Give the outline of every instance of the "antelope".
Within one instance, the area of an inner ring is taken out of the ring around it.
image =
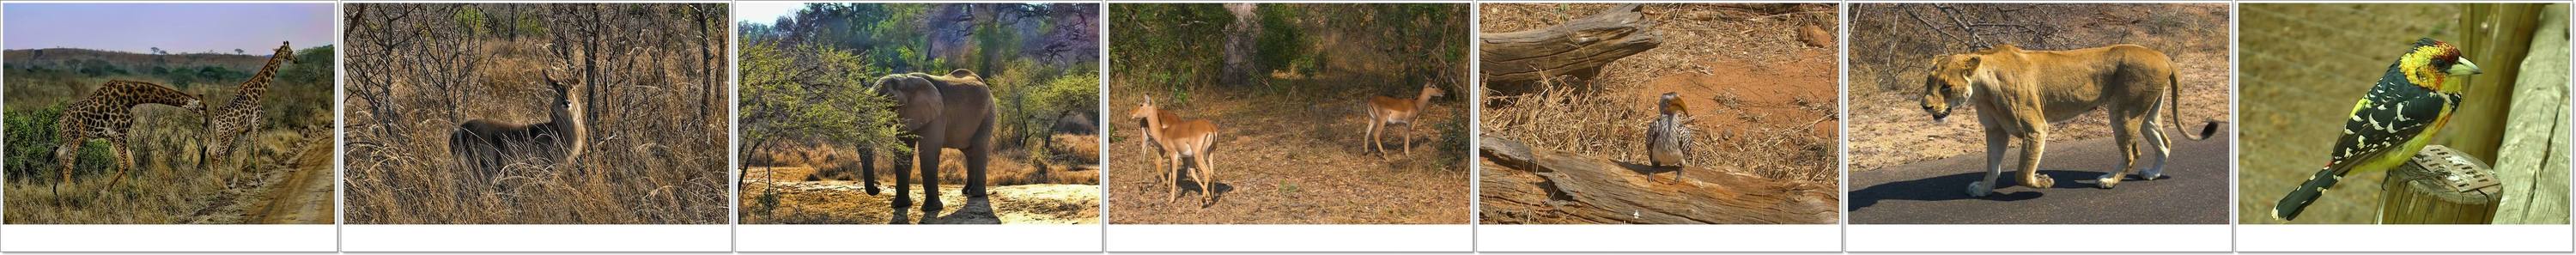
[[[1427,105],[1430,99],[1445,95],[1443,91],[1430,83],[1424,83],[1422,90],[1416,98],[1409,99],[1381,96],[1374,96],[1368,102],[1370,120],[1367,125],[1368,149],[1381,154],[1385,153],[1380,135],[1389,128],[1388,125],[1403,125],[1403,153],[1409,155],[1413,134],[1412,130],[1414,125],[1410,123],[1420,115],[1422,107]]]
[[[575,98],[574,88],[554,78],[546,71],[541,71],[541,77],[556,96],[550,107],[549,120],[536,123],[511,123],[486,119],[475,119],[462,123],[451,135],[450,150],[457,161],[479,179],[487,180],[499,174],[502,166],[514,161],[534,158],[556,163],[575,162],[587,149],[588,135],[586,121],[580,113],[584,111],[586,103]]]
[[[1205,195],[1202,201],[1203,206],[1213,204],[1215,199],[1213,168],[1211,153],[1218,127],[1210,121],[1202,119],[1182,119],[1176,114],[1154,106],[1150,96],[1131,113],[1130,118],[1140,120],[1145,143],[1159,145],[1161,149],[1153,160],[1153,168],[1161,182],[1169,185],[1167,202],[1176,201],[1179,195],[1178,173],[1186,168]],[[1167,171],[1162,168],[1166,156],[1172,162],[1175,169]],[[1186,157],[1193,161],[1181,161]]]

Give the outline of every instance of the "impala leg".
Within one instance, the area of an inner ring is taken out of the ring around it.
[[[1212,205],[1215,201],[1218,190],[1214,188],[1218,179],[1214,174],[1216,170],[1213,164],[1213,148],[1212,150],[1213,139],[1212,134],[1209,137],[1199,149],[1198,157],[1196,157],[1198,166],[1194,172],[1198,179],[1202,189],[1203,200],[1202,204],[1202,208]]]
[[[1365,125],[1366,129],[1363,148],[1364,152],[1374,152],[1377,144],[1378,130],[1381,123],[1372,116],[1371,120]]]
[[[1404,146],[1402,154],[1406,156],[1410,156],[1410,149],[1413,145],[1412,140],[1416,133],[1414,124],[1407,123],[1403,131],[1404,135],[1403,142]]]
[[[1179,184],[1178,177],[1179,171],[1186,169],[1190,169],[1193,167],[1205,167],[1203,166],[1189,166],[1186,161],[1180,161],[1185,153],[1177,151],[1168,155],[1174,164],[1174,170],[1166,173],[1172,176],[1172,182],[1166,183],[1170,185],[1167,191],[1167,199],[1166,203],[1170,203],[1177,200]],[[1194,178],[1205,178],[1202,176],[1191,176]],[[1180,148],[1174,148],[1172,149],[1185,150]]]

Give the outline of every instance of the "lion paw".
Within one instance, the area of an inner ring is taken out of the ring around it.
[[[2111,174],[2105,174],[2099,177],[2097,177],[2098,187],[2104,189],[2110,189],[2122,181],[2121,177],[2118,174],[2115,173]]]
[[[2032,180],[2026,183],[2032,188],[2045,189],[2054,187],[2055,181],[2053,178],[2045,175],[2034,175]]]
[[[2149,168],[2139,172],[2137,175],[2143,179],[2141,180],[2154,180],[2163,177],[2160,168]]]
[[[1967,194],[1972,197],[1984,197],[1991,193],[1992,189],[1991,185],[1987,185],[1984,181],[1971,182],[1967,190]]]

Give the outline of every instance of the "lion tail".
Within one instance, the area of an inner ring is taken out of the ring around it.
[[[2179,75],[2173,74],[2168,74],[2169,94],[2168,113],[2170,125],[2175,125],[2176,131],[2186,131],[2179,120],[2179,109],[2180,99],[2179,95],[2180,87],[2178,80]],[[2200,129],[2198,137],[2194,137],[2189,133],[2185,133],[2183,136],[2188,139],[2195,140],[2205,140],[2213,135],[2222,121],[2212,120],[2205,120],[2204,126]]]

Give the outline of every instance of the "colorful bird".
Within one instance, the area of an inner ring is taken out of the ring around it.
[[[2428,38],[2418,40],[2393,64],[2365,96],[2355,104],[2333,149],[2329,163],[2276,204],[2272,217],[2283,220],[2292,220],[2342,178],[2356,172],[2384,171],[2406,163],[2441,130],[2461,102],[2467,76],[2483,73],[2479,67],[2461,56],[2459,49],[2450,44]]]

